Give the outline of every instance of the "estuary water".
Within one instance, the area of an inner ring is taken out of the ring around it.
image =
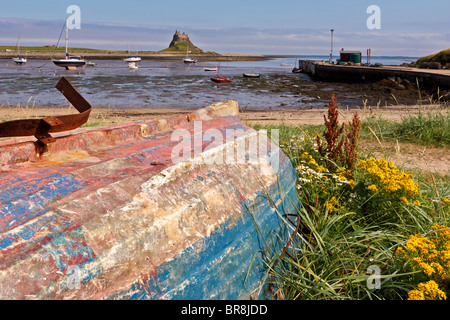
[[[298,59],[325,60],[326,56],[280,56],[269,60],[259,61],[232,61],[228,62],[200,61],[194,65],[184,65],[181,57],[173,60],[142,60],[137,70],[130,70],[123,60],[93,60],[97,65],[93,67],[88,66],[76,71],[69,71],[55,65],[49,60],[41,60],[29,59],[26,65],[15,65],[11,59],[0,60],[0,106],[67,106],[68,102],[54,87],[62,76],[67,77],[76,88],[94,107],[145,108],[174,108],[197,109],[219,101],[238,100],[240,108],[253,109],[323,107],[323,102],[314,97],[293,92],[274,90],[277,85],[284,82],[293,87],[300,86],[313,81],[305,74],[295,74],[291,71]],[[372,63],[379,62],[388,65],[400,65],[401,63],[414,61],[416,58],[402,57],[372,57]],[[218,67],[220,75],[233,79],[230,84],[218,84],[211,81],[212,71],[205,71],[204,68]],[[242,73],[259,73],[261,78],[245,78]]]

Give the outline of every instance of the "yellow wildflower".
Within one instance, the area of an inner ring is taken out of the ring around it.
[[[336,197],[333,196],[330,200],[326,201],[326,205],[328,209],[328,211],[331,213],[332,212],[334,208],[334,204],[338,202],[337,201]]]
[[[367,187],[367,189],[371,191],[376,192],[378,191],[378,187],[377,189],[376,185],[373,184]]]
[[[403,197],[398,198],[406,204],[408,204],[409,203],[407,199],[405,198],[407,197],[401,196]]]
[[[408,300],[425,300],[425,297],[423,292],[419,290],[412,290],[408,292]]]
[[[431,280],[425,283],[420,283],[417,290],[411,290],[408,294],[408,300],[446,300],[446,294],[441,290],[440,290],[438,285],[435,281]]]
[[[430,264],[422,262],[418,264],[422,269],[425,274],[430,277],[434,272],[435,274],[435,270]]]
[[[448,204],[450,204],[450,200],[446,198],[444,198],[443,201]]]
[[[413,203],[418,206],[421,206],[420,202],[418,200],[414,200]]]
[[[426,276],[438,283],[445,282],[450,279],[450,229],[441,225],[435,224],[431,227],[432,231],[429,234],[430,239],[424,238],[421,234],[411,235],[405,246],[406,252],[403,256],[412,262],[414,266],[420,268]]]
[[[397,168],[393,163],[384,159],[372,159],[362,160],[355,166],[360,170],[364,170],[364,175],[368,177],[370,181],[376,182],[378,186],[383,186],[387,193],[396,193],[401,196],[409,196],[411,197],[419,195],[419,185],[413,182],[411,174],[400,171]]]
[[[407,253],[404,249],[403,247],[397,247],[394,251],[394,255],[402,254],[404,258],[408,259],[409,257]]]
[[[352,179],[350,179],[349,182],[350,187],[353,189],[355,186],[355,181]]]

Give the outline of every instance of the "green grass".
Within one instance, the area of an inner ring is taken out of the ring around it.
[[[380,139],[409,143],[414,143],[427,146],[440,147],[450,147],[450,114],[449,109],[443,109],[439,112],[421,112],[417,115],[413,115],[405,116],[400,122],[389,121],[382,118],[370,119],[362,121],[359,136],[362,139],[374,139],[374,134]],[[306,130],[311,135],[321,135],[325,129],[324,125],[303,125],[295,127],[287,126],[268,126],[254,125],[255,130],[263,129],[267,129],[269,134],[271,129],[279,129],[280,136],[296,136]]]
[[[176,42],[175,46],[171,47],[158,51],[160,53],[186,53],[188,50],[191,51],[190,54],[196,54],[203,53],[203,51],[194,47],[193,46],[181,41],[177,42]]]
[[[413,178],[420,185],[421,193],[420,206],[411,204],[397,204],[385,207],[384,212],[368,211],[352,196],[355,191],[336,186],[324,189],[325,195],[318,195],[312,183],[303,185],[297,192],[303,206],[295,212],[278,212],[290,234],[291,243],[284,235],[275,232],[272,236],[272,243],[284,242],[282,246],[269,246],[263,253],[267,271],[267,281],[273,299],[345,300],[374,299],[391,300],[406,299],[408,294],[423,278],[420,272],[412,269],[408,264],[394,256],[394,249],[405,244],[410,235],[428,232],[433,223],[447,224],[450,207],[443,202],[444,198],[450,199],[450,177],[417,172]],[[279,144],[296,168],[300,163],[300,155],[305,151],[313,152],[314,136],[324,131],[324,126],[295,127],[277,126],[254,126],[256,130],[267,129],[269,134],[271,129],[279,129]],[[381,271],[380,288],[373,289],[369,286],[372,274],[368,273],[374,266]],[[332,197],[337,198],[339,203],[331,212],[325,203]],[[409,127],[416,126],[415,121],[425,121],[424,119],[408,120],[402,125]],[[359,159],[366,158],[365,154],[359,154]],[[421,130],[428,131],[427,126],[423,125]],[[301,228],[297,229],[296,225],[299,220]],[[435,138],[439,143],[442,138]],[[298,178],[302,177],[297,171]]]
[[[450,114],[448,110],[437,113],[427,113],[421,112],[416,116],[409,116],[405,117],[399,122],[391,122],[380,118],[363,121],[361,125],[361,130],[360,137],[367,138],[375,133],[379,138],[397,140],[400,142],[407,142],[430,146],[441,147],[450,147]]]
[[[450,48],[448,48],[440,51],[434,54],[429,55],[418,59],[417,62],[439,62],[443,64],[450,63]]]

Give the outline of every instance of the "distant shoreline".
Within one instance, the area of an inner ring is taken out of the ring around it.
[[[73,54],[79,55],[88,60],[121,60],[125,58],[129,55],[138,55],[144,60],[172,60],[185,57],[186,53],[162,53],[144,52],[135,54],[131,54],[120,52],[86,52],[75,50],[74,49]],[[257,61],[268,60],[273,58],[269,56],[250,54],[229,54],[207,53],[202,54],[192,54],[190,57],[207,61]],[[25,56],[29,59],[42,59],[44,60],[52,58],[53,52],[48,51],[44,52],[35,51],[29,52],[25,50],[21,54]],[[14,52],[8,52],[4,51],[0,53],[0,59],[11,59],[15,57]],[[54,58],[63,58],[65,53],[59,51],[54,54]]]

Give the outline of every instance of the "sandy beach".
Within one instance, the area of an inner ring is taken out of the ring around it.
[[[291,126],[302,125],[319,125],[323,124],[323,118],[327,113],[328,108],[305,109],[257,110],[240,110],[239,116],[242,121],[251,125],[259,124],[266,125],[278,125],[282,124]],[[94,107],[90,117],[90,121],[102,122],[106,125],[123,123],[146,119],[161,119],[193,111],[179,108],[120,108]],[[398,106],[381,107],[341,108],[340,110],[342,118],[350,120],[356,111],[362,120],[369,118],[381,118],[393,121],[399,121],[404,117],[410,115],[416,115],[420,112],[437,112],[442,110],[439,106],[435,105],[409,106],[402,105]],[[0,119],[9,120],[23,118],[38,118],[78,112],[74,108],[69,106],[53,107],[34,107],[0,106]]]

